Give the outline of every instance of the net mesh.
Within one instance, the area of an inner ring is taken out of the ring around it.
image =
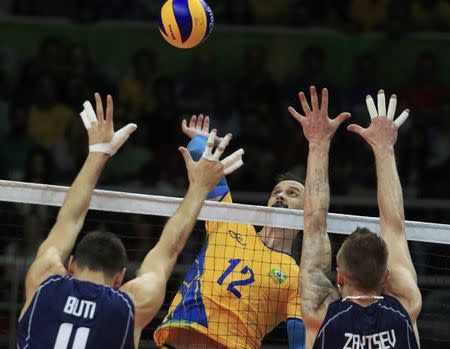
[[[177,307],[177,292],[192,292],[194,299],[203,301],[207,313],[215,315],[209,318],[209,327],[216,329],[218,336],[225,339],[229,347],[236,346],[238,342],[249,349],[255,344],[253,339],[261,337],[263,348],[287,348],[286,324],[282,319],[295,316],[296,300],[293,280],[296,276],[296,262],[285,255],[269,251],[254,234],[262,227],[242,224],[239,228],[237,223],[221,223],[209,224],[207,233],[204,221],[199,221],[179,259],[168,283],[164,305],[143,333],[139,348],[156,348],[153,339],[154,332],[169,312],[169,306],[174,303],[172,321],[182,317],[197,321],[202,321],[202,314],[190,312],[186,304]],[[44,239],[55,220],[58,208],[41,205],[2,202],[0,206],[2,220],[0,225],[1,235],[1,274],[3,282],[0,291],[0,348],[15,348],[15,324],[24,300],[23,283],[26,271],[33,259],[39,243]],[[417,271],[423,299],[423,307],[418,323],[423,348],[450,348],[450,244],[410,241],[410,251]],[[101,211],[89,211],[83,231],[100,230],[115,232],[126,245],[129,261],[126,278],[131,279],[145,255],[157,242],[167,218],[159,216]],[[202,284],[202,298],[197,297],[195,283],[198,279],[205,238],[210,254],[214,257],[211,262],[203,264],[203,272],[210,284]],[[345,236],[340,234],[330,234],[334,254],[337,252]],[[297,238],[292,245],[293,256],[299,256],[301,238]],[[268,334],[263,339],[261,335],[245,335],[245,331],[255,330]],[[225,307],[229,311],[219,310],[209,298]],[[263,210],[256,206],[249,208],[249,212]],[[244,249],[242,257],[235,250]],[[346,208],[334,207],[336,212]],[[228,253],[233,253],[233,258],[228,258]]]

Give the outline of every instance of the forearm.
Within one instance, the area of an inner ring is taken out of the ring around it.
[[[61,255],[61,259],[65,260],[72,249],[79,233],[83,225],[85,217],[89,208],[92,194],[101,173],[109,157],[108,155],[101,153],[89,153],[89,154],[83,166],[72,185],[58,214],[56,222],[48,237],[43,243],[39,250],[38,255],[44,251],[48,247],[52,246],[56,248]]]
[[[305,188],[304,219],[304,239],[303,244],[310,245],[311,248],[320,248],[326,251],[331,249],[328,238],[326,220],[329,208],[330,194],[328,174],[329,141],[316,142],[309,145],[309,150]],[[329,270],[331,260],[327,261],[321,259],[319,260],[314,259],[313,261],[320,262],[320,264],[315,266],[325,271]],[[323,244],[317,245],[314,241],[321,241]]]
[[[159,241],[153,250],[148,253],[140,267],[139,276],[153,270],[159,266],[160,271],[165,273],[168,278],[175,263],[194,227],[202,206],[207,195],[207,191],[201,188],[190,186],[184,199],[175,213],[168,221],[164,228]]]
[[[72,185],[58,214],[58,219],[66,221],[75,222],[80,225],[82,225],[90,204],[93,191],[96,185],[109,156],[103,153],[89,153],[89,154],[83,166]]]
[[[328,160],[329,142],[310,144],[310,149],[308,157],[307,173],[305,185],[304,224],[304,229],[301,260],[300,267],[300,291],[302,299],[302,312],[305,318],[311,317],[315,317],[319,308],[328,296],[332,285],[328,278],[331,270],[331,247],[327,231],[326,221],[329,205]]]
[[[377,194],[380,213],[380,222],[382,232],[388,231],[394,231],[400,233],[404,232],[404,211],[402,190],[396,166],[394,150],[392,149],[374,150],[376,164],[377,180]]]

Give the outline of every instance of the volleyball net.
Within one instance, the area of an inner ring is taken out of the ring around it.
[[[199,323],[211,312],[217,314],[209,317],[209,327],[231,347],[239,341],[250,347],[254,344],[250,334],[245,339],[245,329],[238,332],[241,338],[232,333],[236,326],[270,332],[262,341],[263,348],[276,348],[287,347],[286,325],[281,319],[294,316],[296,304],[288,291],[273,293],[272,288],[285,289],[296,272],[295,262],[284,256],[268,251],[255,234],[263,226],[287,230],[303,230],[302,211],[240,204],[207,201],[201,210],[199,221],[177,263],[168,284],[164,306],[143,333],[140,348],[155,348],[153,337],[155,329],[166,319],[159,331],[161,339],[167,335],[164,326],[176,325],[178,320],[183,319]],[[19,312],[23,304],[23,283],[26,271],[33,259],[40,242],[45,238],[54,222],[67,191],[66,187],[7,181],[0,181],[1,242],[0,253],[0,271],[3,281],[0,290],[0,348],[15,348],[15,326]],[[406,221],[406,228],[411,253],[418,275],[423,298],[423,308],[418,322],[423,348],[450,348],[450,225],[412,221]],[[165,222],[176,210],[182,199],[178,198],[99,190],[95,190],[83,231],[102,230],[114,232],[124,241],[129,259],[128,278],[133,277],[135,271],[146,254],[157,242]],[[358,227],[366,227],[375,232],[379,232],[379,218],[330,213],[328,217],[328,230],[331,235],[334,256],[346,236]],[[203,307],[192,312],[176,299],[193,292],[196,303],[201,300]],[[213,303],[223,304],[240,314],[236,323],[213,307]],[[228,257],[229,249],[235,253],[237,248],[242,248],[247,258],[254,258],[254,264],[247,266],[238,258]],[[292,247],[292,254],[299,263],[301,234]],[[203,276],[212,280],[211,285],[201,284],[203,294],[197,293],[196,283]],[[206,252],[218,256],[214,263],[200,265]],[[216,287],[222,287],[226,289],[219,298],[211,302]],[[271,305],[263,304],[266,296],[277,297],[269,300]],[[208,251],[201,247],[207,238]],[[171,315],[167,318],[169,307],[173,302]],[[258,281],[268,276],[269,283]],[[266,261],[269,265],[268,270],[263,268]],[[240,304],[252,304],[256,309]],[[273,329],[272,323],[282,323]],[[226,238],[236,244],[231,246]],[[264,288],[271,288],[266,293]]]

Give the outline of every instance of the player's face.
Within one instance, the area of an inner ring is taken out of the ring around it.
[[[296,181],[292,180],[287,180],[279,183],[275,186],[272,192],[268,202],[268,207],[278,207],[294,209],[303,209],[304,201],[304,186],[300,183]]]

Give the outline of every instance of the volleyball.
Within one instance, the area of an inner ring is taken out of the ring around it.
[[[178,48],[192,48],[203,42],[209,35],[213,27],[214,21],[212,10],[204,0],[167,0],[162,7],[159,26],[160,32],[164,39],[172,45]]]

